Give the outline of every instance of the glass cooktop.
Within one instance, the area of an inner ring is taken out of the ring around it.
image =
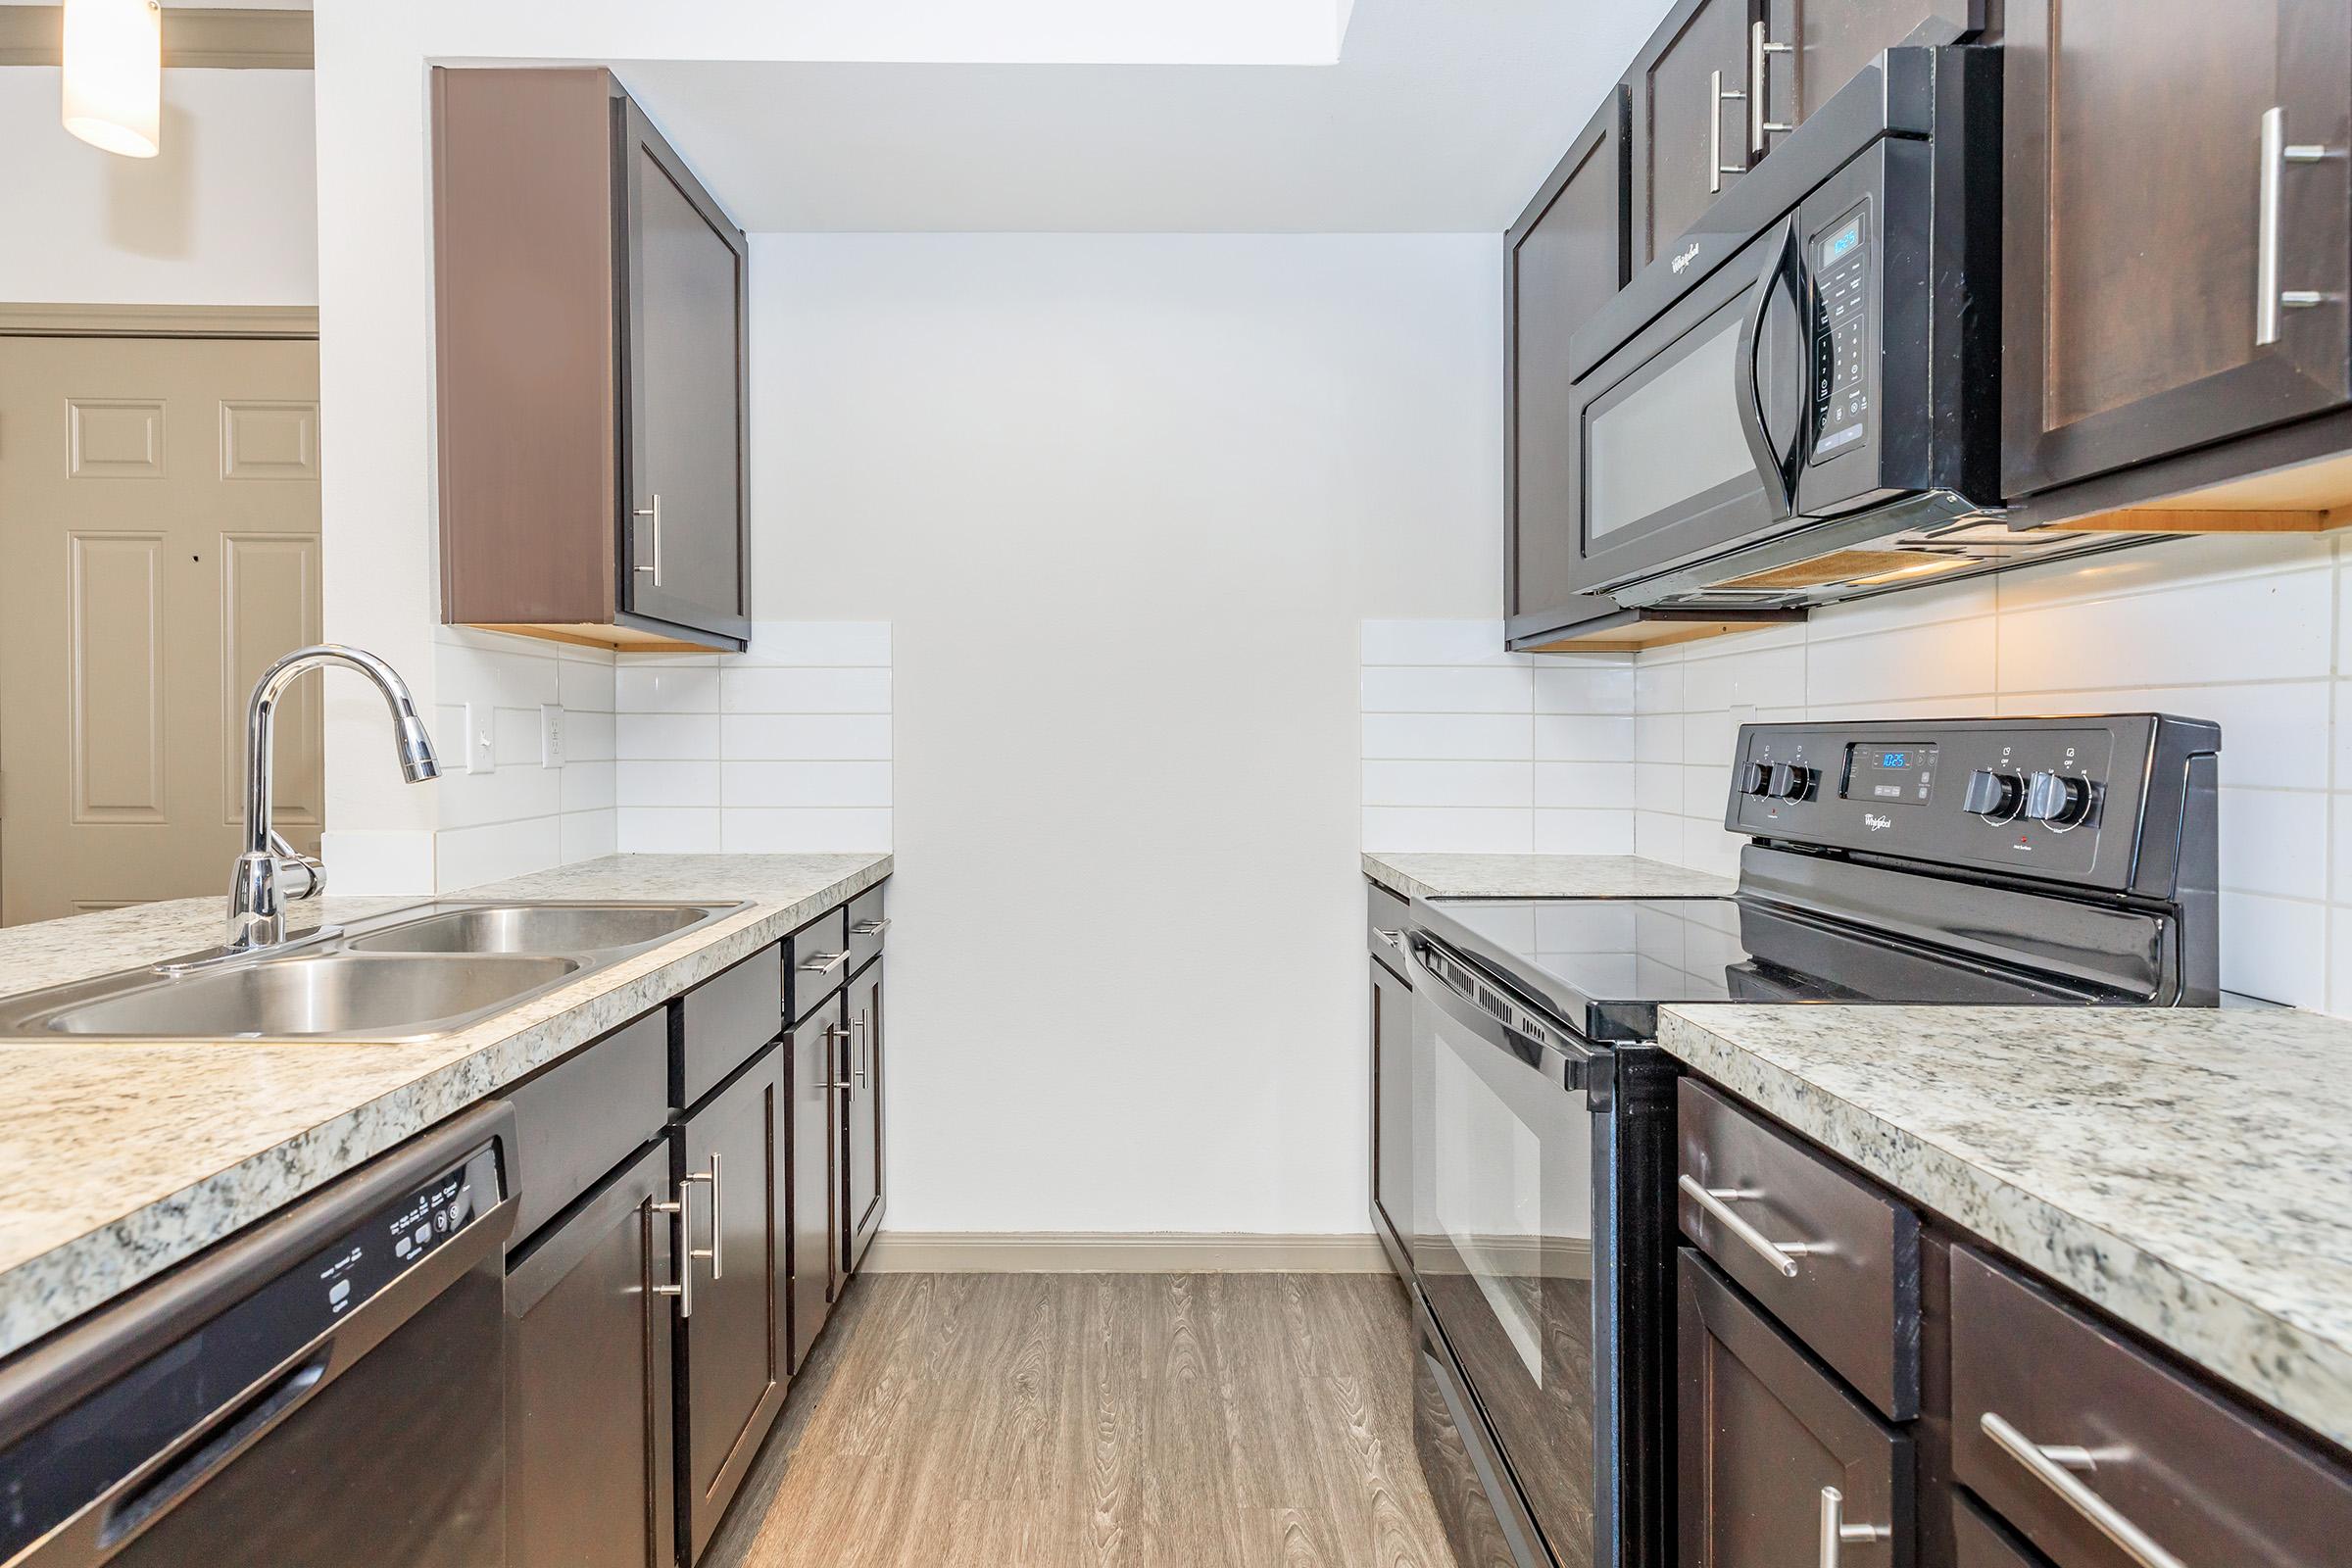
[[[1430,934],[1504,979],[1591,1039],[1629,1041],[1653,1039],[1659,1005],[1678,1003],[1863,1003],[2069,1004],[2130,1000],[2107,992],[1928,948],[1746,899],[1728,897],[1672,899],[1429,900],[1418,905]]]

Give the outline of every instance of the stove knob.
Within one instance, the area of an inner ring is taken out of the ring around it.
[[[2026,789],[2023,813],[2028,819],[2045,822],[2054,827],[2072,827],[2087,817],[2092,799],[2092,788],[2088,781],[2077,775],[2040,771],[2033,775]]]
[[[1746,763],[1742,771],[1740,793],[1751,797],[1764,797],[1770,793],[1770,785],[1773,769],[1767,764],[1759,761]]]
[[[1798,802],[1807,798],[1818,775],[1817,770],[1806,766],[1783,762],[1772,767],[1769,785],[1770,793],[1785,801]]]
[[[2017,774],[1980,768],[1971,774],[1964,796],[1964,809],[1996,822],[2003,822],[2014,819],[2024,799],[2025,783]]]

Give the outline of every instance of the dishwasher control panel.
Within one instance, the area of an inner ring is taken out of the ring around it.
[[[0,1450],[0,1563],[70,1525],[106,1543],[122,1541],[177,1498],[170,1464],[145,1481],[122,1485],[179,1445],[193,1453],[264,1426],[342,1369],[332,1344],[338,1325],[496,1208],[507,1193],[497,1141],[492,1140],[384,1205],[299,1263],[262,1281],[246,1296]]]

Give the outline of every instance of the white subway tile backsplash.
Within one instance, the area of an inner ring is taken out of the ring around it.
[[[1635,710],[1635,674],[1632,664],[1620,660],[1612,663],[1590,662],[1539,666],[1535,671],[1535,710],[1540,714],[1631,714]]]
[[[1362,672],[1362,710],[1369,712],[1500,713],[1519,714],[1533,711],[1533,670],[1518,666],[1409,667],[1368,666]]]
[[[610,810],[616,806],[615,763],[610,760],[586,760],[573,757],[558,771],[561,781],[561,808],[566,814],[598,810]]]
[[[887,669],[892,665],[892,627],[885,621],[756,621],[749,648],[741,655],[726,658],[728,668],[763,666],[860,666]]]
[[[1535,719],[1535,754],[1538,760],[1632,760],[1636,753],[1636,722],[1631,715],[1538,714]]]
[[[892,754],[892,722],[889,715],[783,714],[728,714],[720,716],[720,756],[727,760],[890,760]]]
[[[731,809],[746,808],[851,808],[887,809],[892,804],[892,770],[889,761],[822,760],[731,760],[720,763],[720,800]]]
[[[620,808],[720,806],[720,764],[714,760],[621,760],[615,767],[615,800]]]
[[[731,808],[724,812],[720,849],[729,854],[879,852],[891,850],[892,814],[888,808],[866,809]]]
[[[1528,714],[1363,713],[1362,756],[1367,760],[1454,759],[1503,760],[1532,760],[1534,754],[1534,723]]]
[[[1363,763],[1362,804],[1369,806],[1398,806],[1530,808],[1534,805],[1534,766],[1529,762],[1486,760],[1367,760]]]
[[[626,713],[670,713],[716,712],[719,709],[720,669],[702,665],[646,665],[631,663],[617,668],[615,690],[615,710]]]
[[[559,701],[566,710],[608,713],[615,711],[616,668],[611,655],[601,661],[565,658],[559,663]]]
[[[1983,619],[1938,622],[1849,636],[1834,635],[1835,619],[1818,628],[1806,651],[1807,677],[1801,701],[1816,705],[1911,701],[1970,693],[1990,693],[1996,689],[1994,626]]]
[[[1534,853],[1533,810],[1525,808],[1494,808],[1366,806],[1363,810],[1363,848],[1373,852]]]
[[[616,717],[616,756],[622,760],[670,760],[717,758],[718,752],[719,719],[715,713],[660,713],[622,712]]]
[[[1572,855],[1625,855],[1633,853],[1634,837],[1632,814],[1628,809],[1570,809],[1539,808],[1534,812],[1534,853]]]
[[[1494,665],[1530,663],[1531,656],[1514,655],[1503,650],[1503,623],[1494,619],[1432,619],[1424,620],[1366,620],[1361,623],[1361,662],[1366,665]]]
[[[721,671],[719,708],[728,712],[792,713],[888,713],[891,710],[891,672],[887,669],[837,667],[789,667],[728,666]]]
[[[2219,884],[2226,891],[2269,894],[2321,901],[2328,897],[2328,796],[2319,792],[2223,789],[2220,794]]]
[[[698,854],[721,852],[721,812],[715,808],[630,808],[618,811],[617,840],[619,853]]]
[[[560,819],[559,853],[563,863],[568,864],[617,853],[617,810],[609,808],[565,812]]]
[[[1622,761],[1547,762],[1536,763],[1534,804],[1540,808],[1599,808],[1630,812],[1634,805],[1636,764]]]
[[[2001,613],[1997,620],[2003,692],[2230,682],[2323,676],[2330,671],[2335,582],[2324,564],[2295,570],[2185,583],[2154,591]]]

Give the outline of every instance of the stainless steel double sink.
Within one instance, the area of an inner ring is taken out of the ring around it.
[[[395,909],[274,953],[140,967],[0,1000],[0,1039],[57,1043],[71,1039],[413,1042],[443,1036],[749,906],[745,904],[440,902]]]

